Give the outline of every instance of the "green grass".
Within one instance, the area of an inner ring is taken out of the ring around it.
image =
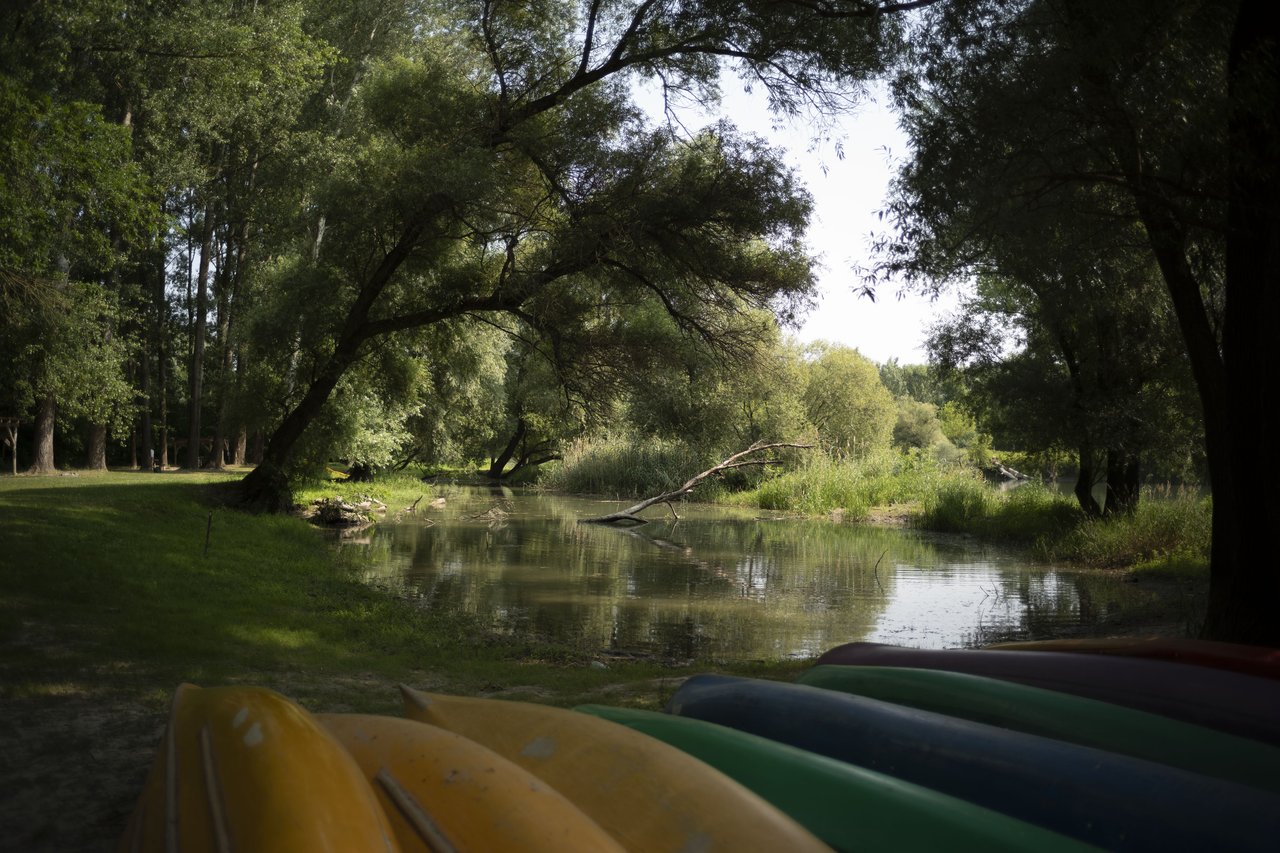
[[[965,477],[961,469],[941,464],[928,455],[885,450],[859,458],[835,458],[816,451],[806,456],[799,466],[768,478],[755,489],[739,492],[725,498],[726,503],[813,515],[825,515],[841,509],[846,520],[860,520],[866,518],[872,508],[908,505],[917,506],[952,480]]]
[[[1117,568],[1139,566],[1150,572],[1163,565],[1167,573],[1186,575],[1196,565],[1207,571],[1211,537],[1212,506],[1209,500],[1186,496],[1162,497],[1144,496],[1134,514],[1084,520],[1055,540],[1044,544],[1040,549],[1046,558],[1061,560],[1094,568]]]
[[[673,674],[656,663],[620,663],[598,670],[585,655],[553,646],[493,638],[465,616],[441,616],[361,583],[335,557],[318,532],[299,518],[248,515],[210,503],[214,484],[240,475],[128,473],[39,478],[0,477],[0,635],[7,696],[40,696],[66,692],[144,695],[161,702],[180,681],[208,684],[243,682],[275,687],[320,706],[386,711],[396,708],[395,682],[406,681],[452,692],[471,693],[526,686],[538,688],[536,699],[566,705],[596,696],[599,690]],[[318,492],[353,489],[411,503],[422,484],[327,485]],[[794,671],[796,665],[779,663],[778,671]]]
[[[691,477],[719,462],[721,457],[692,449],[684,443],[660,439],[632,439],[627,436],[576,442],[565,452],[563,461],[556,465],[548,466],[540,481],[543,487],[567,493],[596,495],[619,499],[648,497],[676,489]],[[722,490],[718,483],[709,482],[699,487],[696,498],[701,501],[713,501]]]

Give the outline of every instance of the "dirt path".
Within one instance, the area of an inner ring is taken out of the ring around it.
[[[0,698],[0,798],[0,836],[6,849],[33,851],[113,851],[137,797],[163,732],[164,714],[131,701],[90,699],[77,694],[36,700]]]

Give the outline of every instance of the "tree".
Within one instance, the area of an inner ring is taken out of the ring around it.
[[[1262,4],[1253,0],[1164,3],[1141,0],[1104,4],[1090,0],[1042,0],[1012,3],[975,1],[937,6],[921,32],[911,73],[903,76],[898,92],[909,113],[926,118],[911,131],[918,141],[949,133],[957,143],[916,159],[912,169],[930,173],[973,211],[1007,210],[1009,201],[1025,211],[1036,211],[1047,195],[1064,186],[1109,190],[1106,221],[1139,224],[1148,255],[1158,268],[1177,322],[1202,408],[1214,511],[1211,594],[1206,636],[1275,644],[1280,634],[1264,603],[1277,600],[1280,576],[1269,569],[1268,549],[1280,512],[1280,499],[1266,491],[1250,467],[1251,443],[1242,426],[1266,417],[1252,379],[1275,368],[1277,356],[1265,334],[1278,318],[1273,260],[1280,245],[1277,156],[1280,151],[1280,34]],[[897,210],[905,245],[931,239],[930,216],[906,203]],[[953,183],[951,176],[968,172],[983,178]],[[979,161],[976,174],[955,152]],[[1076,222],[1092,213],[1064,210]]]
[[[282,472],[298,440],[367,343],[385,334],[476,314],[508,312],[540,331],[561,322],[558,306],[584,286],[616,292],[624,303],[635,293],[653,293],[682,325],[714,337],[705,309],[734,300],[759,308],[803,293],[811,281],[800,239],[808,202],[772,152],[722,126],[685,141],[645,128],[628,103],[622,78],[632,71],[657,75],[673,88],[709,98],[719,57],[732,57],[749,78],[766,84],[777,107],[795,109],[805,99],[834,103],[845,95],[836,84],[845,75],[855,78],[882,63],[886,44],[881,7],[868,3],[777,8],[773,3],[664,5],[591,2],[576,17],[561,6],[487,3],[476,9],[436,9],[422,24],[413,57],[383,66],[351,107],[362,112],[359,147],[319,195],[326,211],[347,211],[342,227],[327,226],[324,248],[313,262],[336,286],[332,297],[342,305],[332,344],[304,395],[273,432],[262,464],[242,484],[247,501],[273,509],[289,502]]]
[[[676,439],[708,457],[729,452],[757,442],[802,437],[809,429],[801,398],[805,372],[798,346],[784,341],[776,320],[768,311],[734,312],[722,320],[721,347],[709,346],[703,338],[683,334],[658,303],[637,316],[636,342],[649,352],[644,368],[630,380],[626,395],[626,422],[640,435]],[[741,342],[726,353],[723,343],[727,337]]]
[[[132,162],[128,130],[105,120],[100,107],[87,101],[61,98],[50,80],[35,79],[33,69],[15,69],[0,79],[0,197],[0,285],[5,309],[0,317],[0,340],[7,351],[0,383],[21,410],[36,409],[33,474],[54,471],[53,440],[57,413],[104,417],[121,403],[121,343],[112,326],[102,324],[115,317],[115,306],[99,285],[80,285],[82,278],[103,282],[121,261],[110,236],[128,234],[151,214],[142,192],[143,178]],[[3,39],[13,50],[27,52],[29,32],[15,29]]]
[[[858,455],[889,445],[897,415],[893,398],[881,382],[876,365],[852,348],[820,343],[809,346],[804,396],[805,409],[809,420],[816,428],[822,443],[835,452]]]
[[[926,451],[946,440],[939,421],[937,407],[931,403],[918,401],[908,397],[896,398],[897,414],[892,433],[893,444],[903,449],[919,448]]]

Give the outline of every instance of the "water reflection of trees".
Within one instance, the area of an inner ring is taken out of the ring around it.
[[[457,490],[429,525],[410,523],[381,525],[364,551],[366,578],[395,586],[427,607],[466,611],[490,620],[496,630],[558,641],[591,650],[655,654],[676,658],[768,658],[797,653],[814,653],[840,642],[861,638],[873,629],[895,592],[898,567],[922,567],[946,578],[949,546],[908,531],[834,524],[825,521],[756,519],[746,512],[699,507],[681,508],[681,520],[664,519],[629,532],[576,523],[580,517],[601,514],[602,503],[552,496],[501,496],[504,512],[499,520],[487,512],[499,499],[481,492]],[[1043,574],[1024,572],[1006,579],[1005,595],[1026,603],[1029,620],[1065,607],[1043,587]]]

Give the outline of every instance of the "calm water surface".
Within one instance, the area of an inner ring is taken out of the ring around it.
[[[1106,616],[1108,608],[1120,607],[1126,584],[1112,583],[1099,589],[1097,578],[1028,565],[1009,551],[956,537],[822,521],[761,517],[760,512],[699,505],[682,505],[678,522],[659,506],[645,512],[655,522],[632,529],[578,524],[580,518],[604,514],[623,504],[498,490],[449,488],[444,508],[419,509],[418,517],[381,525],[342,544],[368,582],[393,589],[432,609],[473,612],[501,632],[552,640],[596,653],[657,655],[674,658],[757,659],[814,655],[845,641],[866,640],[939,648],[1063,633]]]

